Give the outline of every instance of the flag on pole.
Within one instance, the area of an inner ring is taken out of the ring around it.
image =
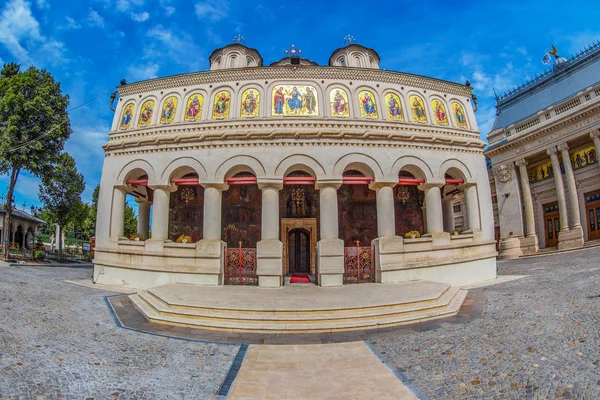
[[[543,56],[542,63],[545,65],[547,65],[551,60],[550,54],[548,52]]]

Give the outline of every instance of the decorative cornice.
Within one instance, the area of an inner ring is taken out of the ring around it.
[[[282,141],[256,141],[240,143],[218,143],[210,142],[190,144],[180,143],[176,143],[166,144],[160,147],[155,146],[142,148],[138,147],[132,148],[125,148],[121,147],[112,149],[105,154],[106,157],[143,154],[164,153],[182,151],[194,151],[207,149],[228,148],[253,147],[294,147],[317,146],[339,146],[367,148],[411,149],[416,150],[439,151],[451,151],[456,153],[471,154],[482,154],[483,150],[482,146],[460,147],[449,147],[441,145],[432,144],[419,144],[407,142],[402,143],[368,142],[370,143],[343,141],[326,141],[318,140],[297,142],[297,140],[284,140]]]
[[[244,68],[198,72],[148,80],[122,86],[118,88],[120,96],[127,96],[159,90],[165,90],[180,87],[186,87],[205,84],[213,84],[229,82],[241,82],[261,80],[286,80],[295,79],[320,80],[372,81],[413,87],[428,90],[433,90],[464,97],[469,97],[472,91],[471,87],[460,84],[422,76],[390,71],[357,68],[335,67],[272,66],[266,67]]]

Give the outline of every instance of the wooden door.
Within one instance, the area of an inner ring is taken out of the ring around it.
[[[545,227],[546,243],[546,247],[549,247],[558,245],[558,234],[560,230],[559,218],[558,203],[553,203],[544,205],[544,215]]]
[[[588,231],[588,240],[600,239],[600,191],[596,192],[585,194],[586,202],[586,211]]]

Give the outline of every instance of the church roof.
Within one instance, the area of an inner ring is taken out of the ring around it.
[[[12,214],[11,212],[11,217],[14,217],[34,222],[42,224],[46,224],[47,222],[38,218],[35,217],[24,211],[17,209],[13,209]],[[0,214],[5,214],[6,212],[3,206],[0,206]]]
[[[553,68],[546,71],[515,89],[497,97],[496,116],[492,130],[505,128],[534,115],[538,112],[558,103],[562,102],[575,95],[580,91],[600,83],[600,41],[567,59],[563,59]]]

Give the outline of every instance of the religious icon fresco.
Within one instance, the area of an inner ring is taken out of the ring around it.
[[[464,128],[468,128],[466,117],[466,115],[462,105],[460,103],[456,102],[452,102],[451,105],[454,115],[457,126]]]
[[[214,104],[212,114],[212,119],[221,119],[229,117],[230,105],[231,95],[229,91],[224,90],[217,93],[214,98]]]
[[[553,172],[551,160],[544,163],[528,169],[529,181],[531,183],[535,183],[553,177]]]
[[[131,125],[131,123],[133,119],[134,108],[134,104],[128,104],[123,111],[123,112],[120,124],[120,129],[128,129]]]
[[[165,124],[172,123],[175,118],[176,111],[178,100],[176,96],[171,96],[165,100],[161,114],[160,123]]]
[[[273,91],[272,114],[280,116],[305,116],[318,115],[318,101],[317,92],[315,88],[311,86],[291,85],[282,85],[274,87]]]
[[[416,95],[409,96],[409,99],[410,104],[414,122],[427,123],[427,117],[424,105],[422,98]]]
[[[403,111],[399,96],[393,93],[387,93],[385,96],[385,103],[386,101],[388,120],[395,120],[404,121]]]
[[[153,114],[153,111],[155,106],[155,102],[152,100],[148,100],[143,103],[141,110],[138,122],[138,127],[143,127],[147,126],[151,123]]]
[[[193,121],[200,120],[202,115],[202,111],[204,100],[203,94],[197,93],[189,96],[186,106],[185,117],[184,119],[187,121]]]
[[[260,94],[258,90],[254,89],[246,89],[242,95],[241,109],[240,114],[243,117],[255,117],[259,116]]]
[[[443,104],[440,100],[435,99],[433,100],[432,101],[432,107],[434,111],[435,120],[436,124],[441,125],[448,125],[448,117],[446,111],[446,110]]]
[[[595,147],[593,144],[587,147],[577,150],[570,154],[571,161],[573,166],[573,169],[576,170],[597,164],[598,158]]]
[[[171,193],[170,197],[169,212],[169,239],[175,242],[182,234],[191,237],[193,244],[201,239],[203,234],[204,188],[200,186],[179,186],[176,192]],[[196,175],[185,177],[198,177]]]
[[[349,117],[349,107],[348,98],[347,94],[345,90],[340,88],[335,88],[330,91],[330,95],[331,115],[338,117]]]
[[[378,118],[377,106],[374,94],[372,92],[365,90],[359,92],[359,100],[361,115],[362,118]]]

